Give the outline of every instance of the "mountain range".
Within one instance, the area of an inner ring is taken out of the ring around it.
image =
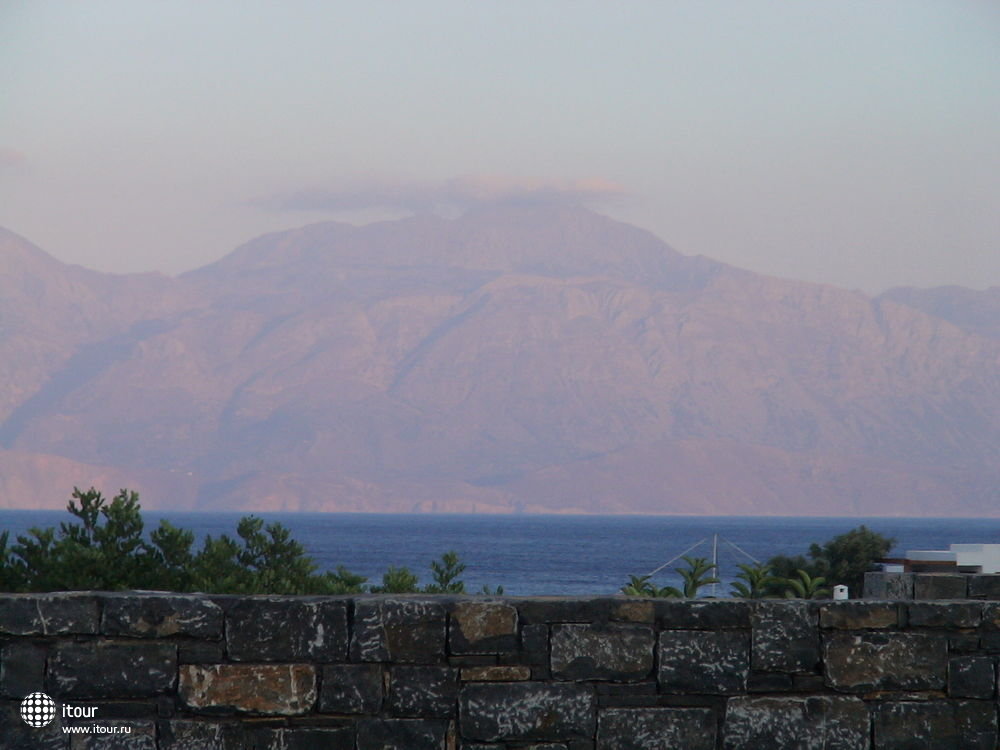
[[[331,221],[259,237],[208,266],[174,277],[155,274],[112,275],[63,264],[17,235],[0,229],[0,507],[63,508],[73,485],[139,489],[145,507],[171,510],[616,513],[995,516],[1000,505],[1000,289],[894,289],[879,296],[757,274],[706,258],[681,255],[650,233],[581,208],[523,205],[481,208],[454,219],[423,216],[359,227]]]

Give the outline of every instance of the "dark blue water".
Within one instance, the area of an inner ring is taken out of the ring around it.
[[[341,565],[376,582],[388,566],[406,566],[421,576],[422,583],[429,581],[428,563],[450,549],[458,552],[468,567],[463,577],[469,590],[501,584],[509,595],[565,595],[614,594],[631,574],[646,574],[702,540],[707,540],[689,554],[711,558],[711,537],[717,533],[760,561],[777,554],[806,554],[810,542],[822,542],[861,524],[897,540],[896,551],[946,548],[951,542],[1000,543],[1000,519],[910,519],[888,518],[857,519],[716,517],[397,515],[359,514],[261,514],[266,520],[284,523],[325,571]],[[150,528],[162,517],[202,535],[234,534],[240,513],[144,513]],[[12,537],[32,526],[54,526],[70,518],[66,512],[0,510],[0,530],[9,529]],[[748,559],[720,540],[719,557],[722,581],[717,594],[727,593],[738,563]],[[660,585],[680,583],[669,567],[653,578]]]

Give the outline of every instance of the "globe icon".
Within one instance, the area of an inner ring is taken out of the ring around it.
[[[46,726],[56,717],[56,704],[47,694],[36,692],[28,695],[21,703],[20,712],[22,719],[31,727],[40,728]]]

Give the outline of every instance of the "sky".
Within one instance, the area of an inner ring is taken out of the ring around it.
[[[584,0],[364,2],[255,1],[3,0],[0,17],[0,225],[23,235],[61,260],[107,271],[176,273],[209,263],[263,232],[332,219],[359,223],[429,210],[453,215],[466,207],[513,200],[577,203],[651,230],[680,252],[705,255],[759,272],[876,292],[895,286],[1000,285],[1000,4],[991,0],[707,0],[607,3]]]

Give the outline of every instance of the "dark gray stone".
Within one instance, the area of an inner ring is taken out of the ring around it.
[[[997,745],[997,725],[996,706],[994,702],[931,702],[922,701],[918,702],[895,702],[876,704],[873,710],[874,750],[994,750]]]
[[[918,600],[941,600],[964,599],[968,597],[968,577],[963,574],[929,573],[915,573],[914,578],[913,599]]]
[[[991,634],[1000,631],[1000,603],[992,602],[986,602],[982,604],[982,629]]]
[[[357,730],[357,746],[359,750],[363,748],[374,750],[445,750],[447,731],[447,722],[415,719],[370,719],[358,721]]]
[[[412,598],[374,598],[357,600],[355,605],[354,628],[350,651],[352,660],[364,662],[437,663],[445,660],[446,628],[446,612],[443,604],[431,600]]]
[[[516,650],[518,645],[518,613],[514,606],[498,602],[486,601],[459,602],[452,611],[449,623],[449,645],[451,654],[481,654],[504,653]]]
[[[0,650],[0,696],[20,699],[33,692],[44,691],[44,677],[46,658],[45,650],[30,643],[9,643]]]
[[[323,667],[319,706],[321,712],[344,714],[376,714],[381,709],[383,688],[382,667],[376,664],[364,664],[362,665],[327,665]]]
[[[0,702],[0,748],[14,750],[69,750],[70,737],[63,734],[61,719],[58,715],[51,723],[42,728],[33,728],[26,724],[19,715],[20,700]]]
[[[14,594],[0,595],[0,632],[16,635],[53,635],[74,634],[89,635],[98,633],[99,617],[98,599],[93,595],[86,593],[60,593],[56,594]]]
[[[752,603],[748,601],[730,600],[681,600],[657,599],[654,605],[654,611],[658,627],[662,630],[689,629],[719,630],[724,629],[746,629],[750,627]]]
[[[728,750],[862,750],[870,747],[869,715],[865,704],[857,698],[845,697],[810,696],[806,697],[735,697],[728,700],[723,727],[723,749]]]
[[[355,733],[353,727],[338,727],[308,728],[255,728],[247,730],[244,747],[254,750],[355,750]]]
[[[839,601],[827,603],[820,607],[820,627],[845,630],[882,629],[897,627],[900,623],[900,605],[885,602],[863,601]]]
[[[76,734],[71,736],[70,746],[71,750],[157,750],[156,733],[156,724],[151,721],[108,721],[100,720],[93,722],[78,722],[78,726],[90,725],[95,727],[92,734]],[[98,726],[102,729],[118,729],[118,732],[108,732],[97,730]],[[120,731],[127,727],[129,731],[125,733]]]
[[[523,625],[521,636],[522,652],[515,657],[518,663],[533,665],[543,664],[547,665],[549,661],[549,626],[544,624]]]
[[[716,720],[713,710],[704,708],[611,708],[600,711],[598,721],[597,750],[663,750],[667,748],[682,748],[686,750],[714,750],[716,743]]]
[[[818,607],[810,601],[758,601],[752,614],[752,662],[754,670],[796,673],[806,673],[814,670],[819,660],[820,650],[818,623]]]
[[[517,608],[520,621],[526,624],[581,623],[607,623],[623,602],[620,598],[612,597],[577,598],[571,597],[533,597],[510,601]]]
[[[456,670],[442,667],[426,666],[397,666],[390,669],[389,692],[387,698],[387,709],[393,716],[427,718],[447,718],[455,715],[458,686]]]
[[[982,621],[983,604],[976,602],[914,602],[906,605],[909,627],[953,628],[971,628],[978,627]]]
[[[995,689],[996,667],[993,658],[982,656],[964,656],[950,659],[948,666],[948,696],[955,698],[967,698],[990,699],[994,696]]]
[[[970,599],[995,600],[1000,600],[1000,575],[990,574],[977,574],[968,576],[968,595]]]
[[[221,662],[225,660],[225,645],[223,641],[208,641],[182,640],[177,643],[179,663],[190,664],[197,664]]]
[[[551,639],[551,668],[553,676],[559,679],[633,681],[641,681],[652,673],[655,639],[652,628],[641,625],[601,625],[561,624],[552,626]]]
[[[914,573],[906,573],[866,572],[864,578],[863,598],[868,599],[898,601],[903,600],[912,600],[914,596]]]
[[[179,720],[159,721],[159,750],[245,750],[246,746],[242,725],[236,722]]]
[[[54,697],[107,698],[132,698],[147,697],[168,691],[175,686],[177,671],[176,646],[146,643],[102,642],[60,644],[55,647],[48,663],[47,692]]]
[[[222,638],[223,622],[223,613],[220,607],[204,597],[174,595],[162,596],[134,595],[109,596],[104,598],[104,608],[101,631],[107,635],[158,638],[181,635],[214,640]]]
[[[491,741],[546,740],[567,740],[571,738],[593,739],[596,719],[596,700],[592,687],[573,683],[557,683],[519,682],[515,683],[475,683],[464,686],[460,694],[459,722],[461,736],[466,739]]]
[[[661,691],[671,693],[733,694],[745,691],[750,663],[750,639],[747,633],[736,631],[663,631],[659,637],[658,659],[659,663],[658,680]]]
[[[315,600],[286,597],[260,598],[247,598],[233,606],[226,612],[226,640],[228,656],[235,661],[345,661],[348,649],[347,603],[342,600]]]
[[[873,690],[937,690],[945,688],[948,660],[947,641],[943,636],[907,633],[869,633],[860,634],[834,633],[827,637],[824,646],[824,661],[827,684],[838,690],[866,692]]]

